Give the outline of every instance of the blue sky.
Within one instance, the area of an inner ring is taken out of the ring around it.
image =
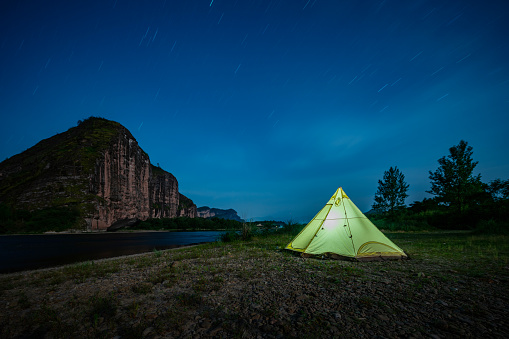
[[[363,212],[370,209],[379,180],[390,166],[399,166],[410,186],[408,203],[430,196],[424,192],[430,188],[428,171],[437,169],[437,160],[462,139],[472,145],[483,181],[509,178],[508,126],[509,114],[509,26],[507,18],[509,3],[502,1],[352,1],[299,0],[127,1],[29,1],[19,0],[0,3],[0,160],[12,156],[92,115],[118,121],[130,130],[152,161],[178,177],[180,191],[200,206],[236,209],[242,218],[270,218],[309,221],[340,185]]]

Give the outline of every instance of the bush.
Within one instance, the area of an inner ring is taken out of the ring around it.
[[[219,239],[222,242],[231,242],[239,239],[239,235],[235,232],[233,231],[229,231],[227,232],[221,233]]]
[[[252,239],[253,237],[253,232],[251,227],[246,223],[244,223],[242,227],[240,235],[240,239],[243,241],[248,241]]]
[[[504,221],[496,221],[492,219],[488,220],[481,220],[476,228],[472,233],[475,234],[490,234],[505,235],[509,235],[509,223],[508,221],[502,222]]]
[[[291,221],[287,221],[285,225],[281,231],[281,233],[289,234],[292,235],[296,235],[303,229],[305,225],[289,220]]]
[[[420,231],[433,229],[430,225],[423,221],[410,219],[404,220],[379,219],[374,220],[371,221],[376,225],[378,229],[388,231]]]

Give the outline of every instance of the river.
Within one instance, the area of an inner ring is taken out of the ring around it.
[[[197,231],[195,232],[157,232],[111,233],[65,234],[24,235],[0,236],[0,273],[8,273],[57,266],[79,262],[142,253],[188,245],[216,241],[222,232],[216,231]]]

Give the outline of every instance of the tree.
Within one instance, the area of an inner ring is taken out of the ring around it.
[[[486,186],[486,190],[491,196],[491,197],[494,201],[498,201],[502,200],[509,199],[509,179],[507,180],[496,179],[492,181],[487,185]]]
[[[441,157],[438,161],[439,167],[435,172],[429,171],[431,183],[431,189],[427,192],[436,196],[439,203],[456,208],[459,212],[463,212],[468,206],[469,199],[473,198],[474,194],[482,192],[481,174],[474,176],[473,171],[478,163],[472,160],[473,148],[466,142],[461,140],[459,144],[450,148],[448,156]]]
[[[378,181],[379,186],[377,191],[375,194],[375,202],[372,207],[378,212],[393,214],[399,209],[405,206],[404,200],[409,196],[406,193],[409,187],[406,183],[404,174],[396,167],[390,167],[390,170],[384,172],[383,180]]]

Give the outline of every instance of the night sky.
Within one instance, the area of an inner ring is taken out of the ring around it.
[[[509,1],[446,1],[236,0],[128,1],[124,0],[50,1],[11,0],[0,3],[0,161],[21,152],[44,139],[67,130],[91,115],[117,121],[129,129],[152,161],[177,177],[180,191],[200,206],[235,209],[245,220],[254,218],[309,221],[340,185],[362,211],[370,210],[379,180],[390,166],[398,166],[410,186],[408,203],[432,196],[424,192],[430,189],[429,171],[438,168],[437,160],[462,139],[472,145],[483,182],[509,178]]]

